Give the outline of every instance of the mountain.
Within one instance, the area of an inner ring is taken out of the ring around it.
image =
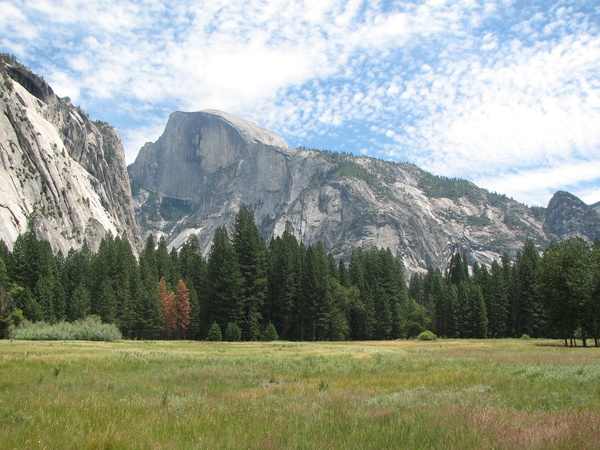
[[[162,135],[155,143],[146,143],[127,173],[119,132],[105,122],[93,121],[67,98],[58,98],[44,80],[5,54],[0,54],[0,236],[10,247],[18,235],[32,228],[38,237],[49,240],[54,250],[66,254],[70,248],[80,248],[85,239],[94,251],[107,231],[127,238],[137,253],[149,233],[165,237],[171,247],[179,248],[191,233],[197,234],[206,255],[216,228],[231,225],[240,207],[251,206],[265,240],[282,233],[288,221],[297,237],[309,245],[319,241],[336,257],[348,258],[354,248],[387,247],[402,258],[409,272],[423,271],[429,266],[445,267],[452,253],[464,250],[469,262],[489,263],[505,252],[514,257],[528,238],[540,247],[577,235],[592,241],[600,235],[600,206],[588,206],[569,193],[557,192],[547,208],[529,208],[502,195],[488,192],[465,180],[437,177],[411,164],[386,162],[377,159],[322,151],[289,148],[283,139],[263,127],[215,109],[191,113],[173,112]]]
[[[600,239],[600,214],[597,208],[588,205],[575,196],[565,191],[559,191],[554,194],[549,203],[546,212],[546,220],[545,227],[546,231],[558,241],[562,241],[574,237],[581,237],[590,242]]]
[[[571,234],[562,231],[569,222],[573,209],[551,205],[549,209],[528,207],[504,196],[486,191],[467,181],[435,176],[411,164],[387,162],[372,158],[303,149],[291,149],[275,134],[254,124],[220,111],[208,110],[194,113],[175,112],[171,115],[162,136],[154,143],[147,143],[129,168],[136,204],[144,234],[163,235],[172,247],[178,248],[191,233],[198,235],[205,252],[209,249],[215,229],[223,225],[230,227],[240,206],[252,206],[263,237],[268,239],[283,232],[286,222],[290,223],[296,236],[308,245],[320,240],[335,257],[348,257],[354,248],[387,247],[402,258],[409,271],[423,271],[429,266],[444,267],[454,252],[464,250],[469,261],[487,264],[506,252],[514,258],[526,239],[532,239],[540,248]],[[598,227],[591,212],[570,229],[574,233],[581,229],[588,238]]]
[[[55,252],[59,250],[66,254],[70,248],[79,248],[86,239],[91,249],[96,249],[106,232],[125,236],[136,250],[142,245],[140,230],[135,213],[122,145],[118,132],[114,128],[103,122],[92,122],[80,108],[73,106],[68,98],[58,98],[47,82],[3,53],[0,57],[0,178],[2,185],[0,192],[0,236],[10,247],[20,233],[33,229],[38,237],[49,240]]]

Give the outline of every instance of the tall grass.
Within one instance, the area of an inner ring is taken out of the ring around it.
[[[113,324],[103,324],[98,316],[88,316],[88,317],[71,323],[67,322],[60,322],[56,324],[48,324],[44,322],[31,322],[25,321],[18,327],[14,329],[11,338],[21,340],[79,340],[102,341],[114,341],[122,338],[121,331]]]
[[[534,341],[436,341],[430,342],[274,343],[178,342],[50,342],[0,341],[0,431],[3,448],[386,448],[600,448],[600,370],[598,349],[567,349]]]

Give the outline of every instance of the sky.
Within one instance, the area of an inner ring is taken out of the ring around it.
[[[47,80],[59,97],[68,96],[94,119],[104,120],[120,130],[128,163],[132,163],[143,143],[159,139],[171,112],[219,109],[266,127],[284,138],[291,147],[304,147],[366,155],[399,162],[410,162],[437,175],[464,178],[494,192],[505,194],[528,205],[546,206],[555,191],[567,190],[589,204],[600,202],[600,3],[596,0],[419,0],[404,1],[276,0],[96,0],[92,2],[71,0],[0,0],[0,52],[9,53]]]

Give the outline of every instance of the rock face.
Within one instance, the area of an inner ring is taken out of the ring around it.
[[[290,222],[295,235],[308,245],[319,241],[336,257],[348,257],[354,248],[387,247],[402,258],[409,271],[423,271],[429,266],[444,267],[452,254],[458,250],[465,251],[470,262],[489,263],[506,251],[513,257],[527,238],[542,246],[547,245],[552,237],[544,230],[544,208],[529,208],[504,196],[490,193],[466,181],[433,176],[411,164],[392,163],[370,158],[301,149],[291,149],[276,135],[258,126],[218,111],[209,110],[195,113],[172,113],[163,134],[157,142],[145,144],[129,171],[134,187],[136,203],[144,233],[165,236],[172,247],[178,248],[192,232],[197,234],[206,253],[217,227],[231,225],[240,206],[252,206],[263,237],[268,239],[283,232],[286,222]]]
[[[600,212],[592,206],[589,206],[575,196],[565,191],[557,191],[550,201],[546,213],[546,221],[545,228],[549,235],[556,240],[560,241],[575,237],[582,237],[591,243],[600,238]]]
[[[0,236],[10,247],[19,234],[31,228],[39,238],[47,239],[56,251],[67,253],[70,248],[80,248],[85,238],[92,249],[96,249],[103,236],[109,231],[114,235],[124,235],[136,250],[141,244],[141,235],[134,208],[121,140],[116,130],[107,124],[100,122],[91,122],[85,113],[65,99],[58,98],[44,80],[13,61],[4,58],[0,63],[0,178],[2,185],[0,192]]]

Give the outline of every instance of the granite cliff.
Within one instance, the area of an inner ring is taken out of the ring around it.
[[[32,228],[39,238],[47,239],[55,250],[66,254],[70,248],[79,248],[86,239],[92,250],[96,248],[106,232],[126,237],[136,250],[141,244],[141,236],[133,204],[122,144],[118,133],[114,128],[103,122],[92,122],[80,108],[73,106],[69,100],[58,98],[45,81],[6,55],[2,55],[0,62],[0,178],[2,185],[0,192],[0,236],[10,247],[19,234]]]

